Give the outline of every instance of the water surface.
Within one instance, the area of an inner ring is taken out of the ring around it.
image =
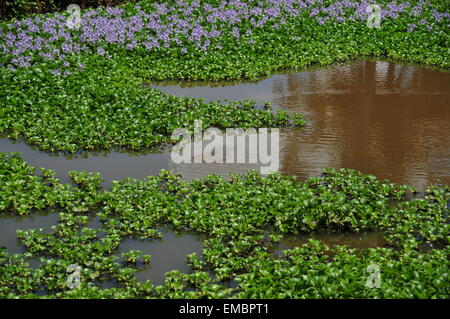
[[[284,74],[277,74],[255,83],[162,82],[154,83],[150,85],[175,96],[186,96],[210,100],[237,100],[254,99],[259,107],[266,101],[271,102],[274,108],[303,113],[308,122],[303,129],[282,129],[280,139],[280,171],[285,174],[298,176],[300,180],[321,174],[322,167],[351,168],[402,184],[409,184],[422,191],[430,184],[450,184],[450,73],[388,62],[364,60],[347,64]],[[112,180],[119,180],[128,176],[140,178],[156,174],[162,169],[173,169],[187,179],[212,174],[244,173],[249,169],[258,169],[261,165],[252,163],[234,164],[173,164],[168,149],[159,153],[129,153],[116,151],[99,153],[88,153],[78,158],[50,155],[36,150],[20,141],[15,143],[3,138],[0,142],[0,152],[18,151],[32,166],[56,169],[58,178],[68,182],[67,172],[71,170],[83,170],[101,172],[105,178],[104,187],[110,186]]]
[[[308,121],[306,127],[299,129],[282,129],[280,139],[280,172],[289,175],[294,175],[302,180],[308,177],[320,175],[322,167],[351,168],[402,184],[409,184],[423,191],[426,186],[434,184],[450,184],[450,73],[379,61],[357,61],[350,64],[283,74],[277,74],[255,83],[159,82],[150,85],[175,96],[186,96],[210,100],[237,100],[254,99],[260,108],[265,101],[272,102],[273,108],[302,113]],[[87,153],[80,157],[58,156],[41,152],[23,142],[0,139],[0,152],[21,152],[24,159],[33,166],[54,169],[62,182],[69,182],[68,171],[83,170],[102,173],[104,180],[103,187],[109,187],[113,180],[120,180],[128,176],[139,178],[157,174],[162,169],[173,169],[187,180],[209,174],[245,173],[249,169],[259,169],[258,164],[173,164],[168,148],[158,153],[140,152],[130,153],[119,151]],[[201,253],[201,240],[193,234],[176,235],[173,231],[163,232],[163,239],[154,241],[126,239],[121,244],[117,253],[138,249],[153,256],[151,263],[139,271],[137,276],[140,281],[151,279],[156,284],[162,284],[165,272],[176,269],[187,272],[186,255],[193,252]],[[12,253],[25,251],[17,242],[16,229],[41,228],[48,229],[59,221],[56,213],[19,218],[2,216],[0,220],[0,246],[5,246]],[[381,233],[351,235],[326,233],[307,236],[284,237],[278,251],[303,245],[309,237],[319,239],[332,246],[345,244],[354,248],[378,247],[386,245]],[[90,227],[101,227],[100,222],[94,218]]]
[[[450,184],[450,73],[387,62],[366,60],[343,65],[288,74],[277,74],[256,83],[250,83],[226,85],[226,83],[172,82],[157,83],[152,86],[172,95],[202,98],[206,100],[235,100],[254,99],[260,105],[269,100],[276,109],[302,113],[308,121],[306,128],[299,130],[282,130],[281,141],[281,172],[290,175],[295,175],[302,179],[320,174],[322,167],[351,168],[402,184],[409,184],[423,191],[426,186],[434,184]]]
[[[27,216],[8,216],[2,215],[0,218],[0,247],[5,247],[10,254],[18,253],[22,253],[26,251],[25,246],[21,245],[18,240],[16,231],[19,229],[23,230],[34,229],[38,229],[42,228],[45,232],[52,232],[51,226],[59,224],[59,215],[55,213],[42,213],[40,214],[35,214]]]
[[[171,230],[162,231],[162,239],[147,240],[127,239],[121,243],[118,249],[120,254],[132,250],[140,250],[144,254],[153,256],[149,265],[142,266],[136,274],[136,278],[142,282],[149,280],[155,285],[160,285],[164,283],[165,277],[165,273],[174,270],[178,270],[184,273],[192,272],[187,263],[187,254],[196,253],[201,259],[202,253],[202,240],[199,236],[185,232],[175,232]]]

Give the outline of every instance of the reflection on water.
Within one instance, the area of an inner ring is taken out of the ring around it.
[[[274,254],[278,257],[282,257],[284,250],[296,248],[308,243],[309,239],[319,240],[333,250],[338,245],[348,247],[346,248],[361,249],[383,247],[387,247],[388,243],[384,238],[384,234],[380,232],[350,233],[339,233],[324,231],[320,232],[317,232],[305,235],[285,235],[275,249]]]
[[[309,239],[319,240],[331,248],[337,245],[345,245],[350,248],[362,249],[380,247],[388,244],[384,238],[384,234],[379,232],[355,233],[341,233],[329,232],[323,231],[325,232],[317,232],[302,236],[300,235],[285,235],[280,242],[280,248],[289,249],[295,248],[307,243]]]
[[[202,242],[199,236],[188,233],[176,233],[172,231],[162,232],[162,240],[146,240],[128,239],[122,242],[119,247],[120,254],[132,250],[140,250],[143,254],[147,254],[152,256],[150,264],[143,267],[136,273],[136,277],[140,282],[144,282],[151,279],[154,285],[159,285],[164,283],[165,278],[164,273],[174,270],[178,270],[184,273],[189,273],[190,269],[187,263],[187,255],[195,252],[200,258],[202,255]]]
[[[207,100],[224,99],[236,100],[252,98],[261,104],[265,101],[271,102],[275,109],[279,108],[304,114],[308,122],[305,128],[300,130],[283,130],[280,137],[281,169],[284,174],[296,175],[302,179],[320,174],[322,167],[346,167],[373,174],[382,179],[387,178],[394,182],[413,185],[420,190],[431,184],[450,184],[450,74],[414,66],[408,66],[378,61],[358,61],[351,64],[288,74],[279,74],[254,84],[235,84],[228,86],[199,86],[196,82],[192,88],[186,82],[181,86],[168,82],[152,86],[173,95],[203,98]]]
[[[117,256],[121,256],[121,253],[133,250],[141,250],[144,254],[148,254],[152,256],[150,264],[140,268],[136,274],[137,279],[142,282],[150,280],[156,285],[163,284],[165,278],[164,274],[169,271],[174,270],[178,270],[185,273],[189,273],[190,269],[187,263],[186,256],[195,252],[200,258],[202,255],[202,239],[200,235],[184,232],[175,232],[171,229],[162,231],[162,239],[149,240],[129,239],[124,240],[118,248]],[[47,234],[53,232],[51,227],[59,224],[59,215],[56,213],[43,213],[24,217],[10,216],[4,215],[0,216],[0,247],[6,247],[8,254],[21,253],[26,252],[26,248],[18,242],[16,233],[17,229],[25,230],[42,228]],[[101,229],[102,225],[98,216],[94,216],[86,226],[92,228]],[[98,284],[105,289],[114,286],[116,282],[99,282]],[[39,267],[38,256],[28,261],[33,268]]]
[[[213,84],[209,83],[160,83],[151,85],[172,95],[202,98],[209,100],[235,100],[254,99],[260,107],[267,100],[276,108],[303,113],[308,122],[305,128],[280,130],[280,167],[284,174],[297,176],[301,179],[319,175],[322,167],[351,168],[402,184],[409,184],[423,191],[426,186],[433,184],[450,184],[450,74],[414,66],[406,66],[386,62],[358,61],[351,64],[287,74],[278,74],[256,83]],[[158,153],[128,153],[115,151],[102,153],[89,153],[81,157],[54,156],[38,151],[22,142],[0,139],[0,152],[21,152],[23,158],[33,166],[55,169],[62,182],[69,182],[67,172],[71,170],[101,172],[105,180],[103,187],[110,187],[112,180],[119,180],[128,176],[139,178],[158,174],[161,169],[173,169],[187,179],[203,176],[207,174],[245,173],[247,169],[259,169],[260,164],[173,164],[168,150]],[[176,269],[189,273],[185,255],[195,252],[201,254],[201,241],[197,236],[190,234],[177,235],[172,231],[163,232],[163,240],[141,240],[127,239],[121,243],[117,254],[135,249],[152,256],[152,262],[137,273],[138,280],[143,281],[150,279],[156,284],[164,283],[164,273]],[[355,234],[315,233],[307,236],[284,237],[276,252],[303,245],[310,238],[319,239],[329,246],[344,245],[354,248],[380,247],[386,245],[381,233]],[[21,218],[2,216],[0,220],[0,247],[6,247],[10,253],[24,252],[24,247],[17,243],[16,229],[42,228],[49,229],[58,222],[58,214],[49,214]],[[102,227],[99,219],[94,217],[88,227]]]
[[[102,187],[107,187],[111,186],[113,180],[121,180],[127,177],[133,177],[140,178],[152,175],[157,175],[161,169],[169,169],[170,154],[168,152],[156,153],[130,153],[113,151],[109,152],[104,152],[88,153],[81,157],[71,156],[59,156],[39,151],[21,141],[13,141],[6,139],[0,139],[0,152],[20,152],[23,159],[36,168],[42,167],[56,170],[56,177],[60,179],[64,183],[70,183],[68,172],[73,170],[78,171],[101,172],[104,179]],[[41,172],[37,171],[38,175]]]
[[[22,253],[26,251],[26,248],[18,242],[16,233],[17,229],[26,230],[43,228],[44,231],[51,232],[51,226],[59,224],[59,215],[55,213],[43,213],[39,214],[34,214],[30,216],[19,217],[15,216],[8,216],[2,215],[0,219],[0,247],[6,247],[9,254]]]
[[[256,83],[237,83],[159,82],[151,86],[173,95],[203,98],[207,100],[235,100],[254,99],[260,107],[267,100],[276,108],[303,113],[308,121],[306,127],[299,129],[282,129],[280,135],[280,169],[284,174],[295,175],[302,179],[320,174],[322,167],[351,168],[402,184],[409,184],[423,191],[426,186],[433,184],[450,184],[450,73],[378,61],[359,61],[350,64],[286,74],[278,74]],[[119,180],[127,176],[139,178],[156,174],[162,169],[173,169],[187,179],[212,174],[243,173],[249,169],[259,169],[259,164],[173,164],[168,150],[160,153],[135,153],[131,155],[123,152],[98,153],[68,160],[64,157],[53,156],[34,150],[22,142],[13,143],[3,138],[0,142],[0,152],[18,151],[33,166],[51,168],[57,170],[57,176],[67,181],[67,172],[71,170],[83,170],[101,172],[105,179],[104,186],[108,187],[112,180]]]

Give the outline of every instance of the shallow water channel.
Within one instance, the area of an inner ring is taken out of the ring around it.
[[[430,184],[450,184],[450,73],[386,62],[363,60],[344,65],[275,75],[255,83],[159,82],[148,85],[175,96],[186,96],[211,100],[235,100],[254,99],[259,107],[266,101],[271,102],[274,108],[303,113],[307,121],[305,128],[280,130],[280,170],[283,174],[295,175],[300,179],[320,175],[322,167],[351,168],[402,184],[409,184],[422,191]],[[139,178],[156,174],[162,169],[173,169],[187,180],[209,174],[245,173],[247,169],[258,169],[258,164],[173,164],[168,150],[157,153],[129,153],[121,151],[90,153],[77,157],[57,156],[38,151],[23,142],[0,139],[0,152],[21,152],[22,156],[30,165],[54,169],[62,182],[70,182],[66,172],[73,170],[101,172],[104,178],[103,186],[108,188],[113,180],[119,180],[128,176]],[[162,283],[164,272],[175,269],[187,272],[186,255],[192,252],[201,253],[201,239],[193,234],[176,234],[168,230],[163,233],[163,239],[150,241],[124,240],[119,248],[120,252],[137,249],[153,256],[151,264],[137,274],[139,280],[151,279],[156,283]],[[0,217],[0,247],[4,246],[12,253],[25,251],[16,241],[15,229],[42,228],[48,229],[59,221],[56,214],[46,214],[23,218]],[[343,244],[356,248],[384,246],[383,234],[361,235],[341,235],[328,233],[311,236],[330,245]],[[279,249],[291,248],[303,244],[307,238],[285,238]]]

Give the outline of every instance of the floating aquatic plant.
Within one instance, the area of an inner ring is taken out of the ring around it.
[[[280,69],[305,67],[312,64],[327,65],[331,63],[368,55],[421,63],[445,68],[449,67],[448,40],[449,28],[446,1],[415,1],[400,3],[393,1],[378,1],[382,18],[380,29],[367,27],[368,1],[237,1],[204,3],[193,1],[162,2],[142,1],[137,8],[132,5],[116,8],[87,10],[82,12],[83,22],[80,30],[70,29],[66,26],[67,15],[61,14],[39,15],[21,20],[0,22],[0,84],[0,134],[13,139],[21,138],[45,151],[61,151],[75,153],[82,150],[107,149],[118,147],[133,149],[150,148],[172,142],[169,136],[175,128],[192,126],[195,119],[201,119],[210,127],[266,127],[287,126],[283,113],[276,117],[268,111],[246,109],[244,104],[229,104],[207,103],[197,100],[171,97],[152,89],[144,89],[139,86],[150,79],[173,79],[210,80],[246,78],[254,80]],[[300,126],[303,122],[298,116],[295,121]]]
[[[70,172],[72,184],[62,184],[53,171],[43,168],[39,174],[17,154],[0,154],[0,214],[30,215],[42,210],[59,213],[59,223],[50,229],[19,229],[16,236],[27,252],[15,255],[0,247],[0,297],[18,298],[226,298],[448,298],[449,239],[448,186],[430,188],[423,198],[415,198],[415,190],[351,170],[325,169],[322,176],[310,178],[303,182],[278,174],[265,177],[256,172],[232,176],[229,181],[213,176],[187,182],[168,170],[142,180],[128,179],[115,183],[110,190],[102,190],[100,173]],[[38,15],[20,20],[0,22],[0,134],[11,139],[22,139],[44,151],[77,153],[81,151],[116,147],[140,149],[170,144],[172,130],[181,127],[192,129],[195,120],[201,119],[205,127],[259,127],[302,126],[305,120],[300,114],[272,113],[267,103],[264,109],[255,109],[252,101],[218,103],[189,98],[177,98],[141,85],[151,79],[227,80],[244,78],[254,80],[280,69],[305,67],[311,64],[325,65],[362,56],[386,57],[447,68],[450,64],[448,50],[448,6],[446,0],[398,2],[388,0],[376,1],[381,7],[380,28],[369,28],[367,24],[369,1],[292,1],[163,1],[159,3],[143,0],[137,5],[83,11],[81,29],[67,28],[67,14]],[[161,238],[160,225],[171,225],[178,230],[193,231],[205,235],[202,254],[185,256],[193,272],[186,274],[176,270],[168,272],[162,285],[138,282],[134,274],[152,258],[134,250],[123,253],[124,263],[116,254],[121,242],[131,237],[150,240]],[[343,232],[379,231],[385,234],[389,247],[357,250],[341,247],[332,248],[313,240],[301,247],[285,250],[281,259],[271,251],[285,234],[307,234],[321,229]],[[380,290],[366,287],[367,266],[375,263],[383,270]],[[71,290],[67,284],[67,269],[71,264],[81,267],[81,287]],[[100,217],[100,228],[88,227],[94,217]],[[114,282],[114,288],[101,289],[103,282]],[[236,288],[225,287],[226,280],[236,282]],[[31,260],[40,262],[36,269],[30,266]]]
[[[39,294],[58,298],[229,298],[448,298],[448,265],[449,223],[448,206],[450,195],[448,187],[432,187],[419,199],[411,187],[398,185],[349,169],[326,169],[322,176],[309,178],[304,183],[277,173],[264,177],[255,171],[244,175],[233,175],[228,181],[213,175],[187,182],[171,172],[163,170],[159,175],[140,180],[130,178],[115,183],[110,190],[99,189],[100,175],[83,172],[71,174],[74,185],[62,184],[57,180],[47,184],[53,173],[44,169],[43,176],[34,176],[35,170],[15,154],[2,154],[0,193],[3,202],[0,212],[24,214],[23,206],[11,204],[23,197],[31,215],[37,207],[59,211],[59,223],[49,231],[41,229],[17,230],[17,238],[26,249],[26,253],[10,255],[5,249],[0,249],[0,296],[37,298]],[[124,263],[115,255],[122,240],[130,237],[154,239],[162,235],[156,230],[161,224],[204,234],[202,255],[190,254],[185,257],[193,272],[185,274],[175,270],[166,274],[165,283],[156,287],[150,282],[140,283],[133,274],[143,265],[150,262],[152,257],[134,249],[123,253]],[[285,234],[308,233],[318,229],[326,229],[342,232],[383,231],[390,246],[357,250],[344,247],[331,248],[313,239],[306,245],[285,251],[282,259],[273,253],[273,248]],[[366,286],[367,266],[376,263],[382,270],[381,289],[371,289]],[[81,266],[81,288],[72,290],[67,287],[66,268],[73,264]],[[101,228],[90,228],[89,224],[94,216],[100,216]],[[41,188],[56,198],[55,202],[43,200]],[[116,283],[114,288],[102,289],[97,285],[104,281]],[[21,185],[27,179],[27,186],[11,194],[10,185]],[[30,259],[40,260],[38,268],[30,268]],[[222,285],[226,281],[237,282],[235,289]],[[73,209],[81,206],[87,209]]]

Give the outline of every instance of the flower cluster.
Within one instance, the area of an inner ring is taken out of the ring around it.
[[[224,38],[230,37],[236,41],[244,41],[252,45],[256,42],[253,36],[254,32],[265,27],[278,28],[293,18],[303,16],[314,18],[320,26],[326,23],[364,23],[369,15],[367,8],[373,2],[367,0],[359,1],[346,0],[336,1],[327,6],[322,0],[269,0],[251,1],[237,0],[223,1],[216,6],[207,3],[201,4],[199,0],[191,1],[177,0],[173,6],[163,3],[149,3],[145,1],[131,9],[117,8],[101,8],[84,11],[82,15],[81,27],[73,30],[67,26],[67,14],[54,14],[32,17],[7,24],[0,28],[0,66],[7,67],[13,70],[17,68],[30,66],[41,61],[58,61],[61,68],[70,56],[75,57],[81,53],[94,53],[107,58],[111,57],[108,49],[115,45],[129,50],[140,48],[150,51],[154,51],[177,48],[182,55],[194,50],[206,51],[210,49],[219,50],[223,47]],[[435,10],[425,16],[424,9],[430,4],[421,0],[414,5],[408,2],[399,4],[395,1],[387,3],[380,12],[381,22],[385,19],[395,19],[404,14],[419,18],[416,24],[431,32],[433,24],[446,23],[450,16],[447,12],[442,13]],[[411,32],[419,28],[413,22],[406,31]],[[83,68],[79,61],[75,66],[72,58],[72,66]],[[61,74],[60,70],[55,70],[54,74]]]

